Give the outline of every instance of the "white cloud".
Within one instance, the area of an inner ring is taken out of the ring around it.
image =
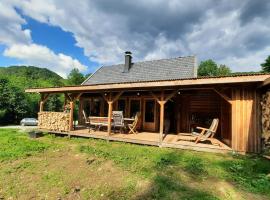
[[[0,1],[0,11],[1,9],[0,16],[0,44],[9,45],[16,43],[30,44],[31,40],[31,33],[30,29],[22,30],[21,25],[26,23],[24,19],[19,15],[18,14],[12,6],[9,1],[8,1],[2,0],[4,1]]]
[[[64,77],[74,68],[78,68],[80,71],[84,71],[88,68],[82,64],[76,59],[62,53],[57,54],[47,47],[33,43],[31,36],[31,31],[28,29],[23,30],[22,25],[26,23],[26,22],[15,9],[15,5],[18,8],[22,4],[28,3],[28,1],[24,1],[12,0],[8,1],[4,0],[0,2],[0,44],[7,46],[3,54],[5,56],[21,60],[22,64],[31,65],[35,65],[41,67],[45,67],[55,72]],[[47,22],[48,19],[44,17],[42,11],[40,14],[35,11],[41,9],[56,14],[53,4],[48,4],[44,1],[39,2],[35,1],[32,6],[28,7],[29,11],[33,13],[33,17],[42,22]]]
[[[4,55],[9,57],[16,58],[21,60],[25,63],[31,65],[35,65],[41,67],[45,67],[55,72],[64,77],[66,77],[72,68],[77,68],[81,71],[83,71],[87,69],[87,67],[81,64],[78,60],[74,59],[69,56],[60,53],[56,54],[48,48],[44,46],[33,44],[28,45],[24,45],[18,44],[20,45],[13,45],[4,51]]]

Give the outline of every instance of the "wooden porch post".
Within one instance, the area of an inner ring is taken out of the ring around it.
[[[81,93],[77,93],[79,94],[65,94],[65,96],[69,99],[70,107],[70,115],[69,128],[70,132],[72,130],[74,130],[74,126],[73,122],[74,118],[73,119],[74,111],[74,101],[75,103],[77,99],[81,97],[80,96],[83,94]]]
[[[108,127],[107,132],[108,130],[108,136],[110,136],[111,132],[111,123],[112,113],[113,105],[113,101],[108,101]]]
[[[42,93],[41,95],[40,106],[39,110],[41,113],[44,109],[44,105],[48,98],[50,94],[49,93],[47,94]]]
[[[40,103],[40,107],[39,112],[42,112],[44,108],[44,103],[41,99]]]
[[[109,96],[108,98],[105,94],[103,96],[106,101],[107,101],[108,105],[108,127],[107,131],[108,133],[108,137],[111,133],[111,123],[112,113],[113,107],[113,103],[119,99],[119,98],[123,93],[123,91],[119,92],[116,96],[112,97],[112,93],[110,91]]]
[[[164,106],[166,102],[164,101],[160,101],[158,102],[160,106],[160,129],[159,127],[160,131],[159,138],[159,143],[161,144],[163,140],[164,123]]]
[[[70,114],[69,129],[70,131],[73,130],[73,120],[74,106],[74,102],[72,101],[70,101]]]
[[[160,106],[160,124],[159,131],[160,129],[159,140],[159,144],[161,145],[163,141],[164,124],[164,114],[165,106],[166,102],[172,98],[177,92],[177,90],[175,90],[167,96],[165,98],[164,91],[163,89],[161,92],[160,98],[159,98],[152,92],[149,93],[156,99],[157,103],[158,102]]]

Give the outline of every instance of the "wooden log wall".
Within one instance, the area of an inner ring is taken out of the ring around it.
[[[256,92],[255,88],[233,88],[232,91],[232,95],[231,99],[232,107],[232,149],[239,152],[260,152],[261,129],[260,100],[260,95]]]
[[[40,129],[44,129],[54,131],[69,131],[69,125],[70,117],[70,113],[58,112],[44,112],[44,111],[38,113],[38,126]]]
[[[261,104],[262,108],[262,136],[264,140],[264,150],[270,152],[270,91],[266,91],[262,96]]]

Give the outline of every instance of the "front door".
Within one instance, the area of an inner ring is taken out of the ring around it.
[[[155,131],[156,123],[156,101],[153,99],[144,99],[144,103],[143,124],[143,129],[146,131]]]

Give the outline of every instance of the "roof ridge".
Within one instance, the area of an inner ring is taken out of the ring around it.
[[[156,61],[169,60],[183,58],[187,58],[192,57],[196,58],[196,56],[195,55],[191,55],[189,56],[181,56],[177,57],[165,58],[153,60],[148,60],[136,62],[136,63],[151,62]]]
[[[194,57],[196,60],[196,55],[191,55],[187,56],[181,56],[177,57],[165,58],[153,60],[149,60],[134,62],[132,62],[132,64],[143,63],[147,62],[162,61],[176,59],[183,58],[187,58]],[[124,65],[124,63],[118,63],[120,64],[116,64],[104,66],[102,67],[110,67],[115,66]]]

